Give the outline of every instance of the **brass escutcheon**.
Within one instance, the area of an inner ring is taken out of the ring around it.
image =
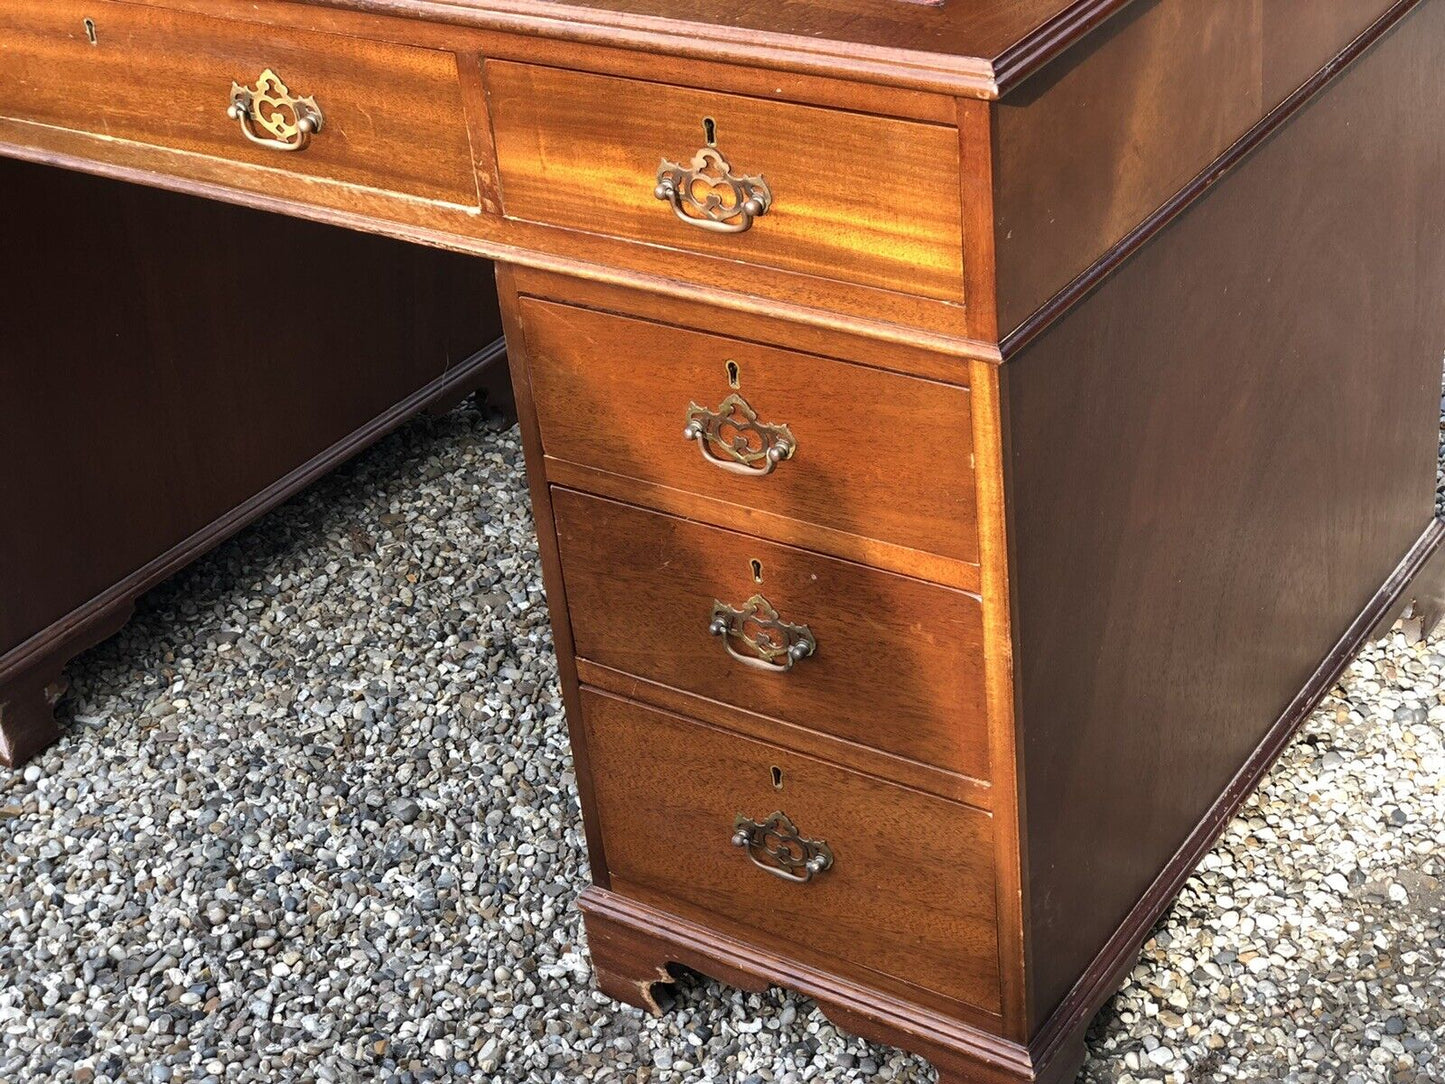
[[[776,609],[759,593],[750,598],[740,609],[715,599],[710,617],[709,632],[721,638],[725,648],[734,659],[753,668],[780,673],[792,670],[796,663],[814,654],[817,648],[816,640],[808,627],[782,621]],[[742,645],[748,653],[743,653],[733,646],[735,641]]]
[[[687,166],[664,159],[659,167],[654,195],[658,199],[669,203],[678,219],[689,225],[712,232],[739,233],[750,229],[755,219],[768,213],[773,203],[772,192],[763,176],[738,176],[733,174],[731,164],[711,142],[698,151]]]
[[[825,841],[805,839],[785,812],[776,811],[761,823],[739,813],[735,819],[732,840],[733,845],[747,850],[750,860],[762,870],[789,882],[803,884],[830,869],[834,863],[834,855]]]
[[[726,397],[715,412],[694,402],[689,404],[683,436],[687,440],[697,442],[704,458],[720,468],[735,473],[760,477],[770,474],[780,462],[791,459],[797,450],[797,442],[787,425],[762,423],[757,414],[742,396],[735,393]]]
[[[227,115],[239,122],[242,132],[249,141],[269,149],[286,152],[298,152],[307,149],[313,135],[321,131],[324,124],[322,111],[313,97],[294,96],[273,70],[266,68],[252,88],[233,82]]]

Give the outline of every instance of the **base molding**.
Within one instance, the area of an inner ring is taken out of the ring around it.
[[[1073,1079],[1084,1059],[1082,1032],[1076,1046],[1056,1051],[1047,1064],[1035,1062],[1028,1048],[930,1010],[717,932],[696,923],[605,889],[589,886],[579,899],[599,988],[609,996],[657,1015],[659,1011],[653,988],[672,981],[671,965],[680,965],[733,986],[757,993],[774,984],[813,998],[825,1016],[850,1033],[914,1053],[928,1060],[938,1071],[940,1084],[1059,1084]]]
[[[501,337],[484,348],[216,520],[15,647],[0,657],[0,766],[17,767],[55,742],[61,736],[52,712],[63,686],[58,687],[64,667],[72,658],[117,633],[129,621],[138,597],[419,413],[456,403],[494,378],[498,368],[506,369],[506,343]]]

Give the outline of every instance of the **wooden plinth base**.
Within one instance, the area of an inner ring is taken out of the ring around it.
[[[657,1015],[659,1011],[654,989],[675,979],[669,968],[677,964],[753,993],[775,984],[811,997],[828,1018],[848,1032],[925,1057],[938,1071],[940,1084],[1061,1084],[1074,1079],[1084,1059],[1083,1028],[1073,1043],[1059,1045],[1046,1064],[1035,1061],[1028,1048],[924,1008],[745,943],[615,893],[592,886],[579,899],[599,988],[610,997]]]
[[[33,670],[13,677],[0,688],[0,763],[12,767],[23,763],[59,739],[60,732],[54,716],[54,707],[64,690],[63,678],[46,670]]]

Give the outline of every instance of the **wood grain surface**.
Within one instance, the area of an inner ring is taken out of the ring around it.
[[[762,743],[733,735],[585,688],[582,700],[594,776],[596,801],[613,881],[644,885],[782,941],[994,1011],[999,1006],[991,833],[987,815]],[[786,813],[807,837],[823,839],[835,853],[834,867],[807,884],[788,883],[756,867],[731,840],[738,813],[761,822],[777,810]]]
[[[262,167],[269,170],[475,208],[479,197],[455,56],[446,52],[252,24],[108,0],[9,0],[0,23],[0,115]],[[281,152],[247,142],[237,122],[226,115],[233,82],[252,87],[267,68],[273,69],[295,95],[315,97],[326,123],[303,152]],[[88,41],[85,19],[94,23],[96,43]]]
[[[981,608],[976,596],[555,487],[551,497],[577,655],[606,666],[979,779],[988,779],[989,753],[983,698]],[[761,592],[787,622],[808,625],[817,640],[818,652],[786,673],[764,673],[734,661],[707,627],[715,600],[737,607]],[[754,582],[752,560],[760,562],[762,583]]]
[[[1128,5],[1130,0],[791,0],[745,0],[723,7],[700,0],[582,0],[561,5],[553,0],[452,0],[443,11],[448,21],[483,27],[522,27],[575,40],[637,49],[668,50],[691,56],[723,57],[773,65],[784,71],[824,71],[852,78],[933,87],[976,97],[992,97],[1029,76],[1063,48]],[[316,6],[420,16],[433,13],[394,0],[302,0]]]
[[[485,64],[505,214],[513,217],[631,239],[658,247],[657,267],[668,268],[668,249],[688,250],[957,303],[964,300],[957,130],[948,127],[494,60]],[[668,204],[653,195],[662,159],[687,165],[705,144],[704,118],[715,120],[717,144],[737,175],[763,175],[774,194],[773,208],[744,233],[716,234],[679,221]],[[747,290],[747,272],[740,267],[734,280],[720,285]]]
[[[1002,100],[996,108],[996,179],[1000,328],[1008,333],[1149,216],[1390,9],[1395,0],[1148,0],[1132,5]]]
[[[1004,367],[1008,390],[1015,562],[1035,1019],[1041,1021],[1075,983],[1429,523],[1433,515],[1442,354],[1445,350],[1445,140],[1432,121],[1445,107],[1438,43],[1445,39],[1445,3],[1426,3],[1058,324]]]
[[[521,311],[530,353],[533,388],[546,455],[834,530],[972,562],[977,562],[969,397],[966,389],[636,319],[525,299]],[[766,424],[786,424],[798,444],[794,455],[765,476],[743,476],[719,468],[680,436],[693,402],[714,411],[732,394],[740,394]],[[619,370],[628,363],[644,366],[649,378],[619,388]]]

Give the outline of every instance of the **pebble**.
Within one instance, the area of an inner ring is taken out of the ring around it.
[[[420,814],[421,808],[418,803],[410,799],[399,799],[392,803],[390,810],[392,816],[403,825],[409,825],[415,822]]]
[[[471,404],[406,426],[146,597],[126,630],[71,666],[64,741],[0,782],[0,1080],[145,1084],[322,1081],[675,1084],[717,1080],[757,1084],[923,1084],[934,1079],[927,1062],[847,1035],[801,997],[775,989],[756,996],[685,974],[660,1019],[618,1005],[596,992],[575,899],[589,878],[517,429]],[[1092,1026],[1082,1081],[1094,1083],[1266,1080],[1290,1083],[1445,1080],[1445,849],[1445,639],[1414,643],[1399,631],[1367,649],[1330,693],[1157,925],[1124,986]]]

